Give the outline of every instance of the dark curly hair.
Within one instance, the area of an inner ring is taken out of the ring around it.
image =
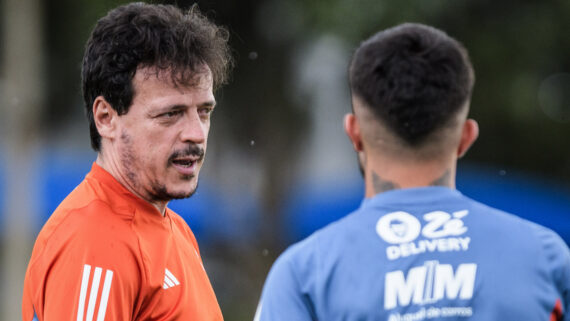
[[[101,139],[94,121],[92,108],[95,98],[102,95],[120,115],[126,114],[132,102],[134,91],[132,80],[138,68],[151,67],[170,72],[173,83],[191,86],[201,72],[204,64],[210,68],[215,89],[227,82],[228,74],[233,62],[228,44],[229,34],[227,30],[216,25],[203,15],[195,4],[187,13],[171,5],[154,5],[142,3],[131,3],[112,10],[97,22],[87,43],[82,66],[82,87],[87,116],[89,122],[92,148],[96,151],[100,151]]]
[[[421,146],[432,133],[446,125],[470,98],[474,82],[474,73],[467,52],[461,44],[443,32],[435,28],[419,24],[406,23],[380,32],[363,42],[353,56],[349,71],[350,86],[353,94],[360,98],[387,127],[410,146]]]

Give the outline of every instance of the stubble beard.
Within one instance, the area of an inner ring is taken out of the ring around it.
[[[140,190],[142,187],[138,173],[143,169],[137,169],[135,165],[136,157],[132,147],[133,143],[130,135],[124,131],[121,136],[121,140],[123,144],[123,151],[120,160],[127,178],[135,190]],[[175,192],[169,191],[166,185],[157,180],[150,181],[150,188],[144,190],[145,198],[146,198],[154,202],[167,202],[174,199],[183,199],[191,197],[196,191],[198,186],[198,182],[196,182],[196,186],[188,192]],[[189,153],[200,153],[199,163],[203,160],[204,152],[201,148],[195,147],[188,148]],[[195,178],[197,179],[197,175],[183,175],[182,179],[186,181],[190,184],[190,181]],[[169,158],[169,166],[171,161]]]
[[[188,192],[169,192],[165,184],[161,184],[157,182],[153,182],[151,186],[152,192],[150,196],[155,201],[169,201],[175,199],[183,199],[191,197],[196,191],[198,186],[198,182],[196,183],[196,187]],[[191,176],[194,177],[194,175]]]

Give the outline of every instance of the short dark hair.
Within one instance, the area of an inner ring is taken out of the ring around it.
[[[414,147],[422,145],[430,134],[448,123],[470,98],[474,82],[474,72],[466,50],[460,43],[438,29],[420,24],[406,23],[380,32],[363,42],[353,55],[349,71],[349,80],[352,93],[362,101],[385,126],[410,146]]]
[[[195,5],[187,12],[182,12],[179,8],[169,5],[154,5],[142,3],[131,3],[114,9],[98,21],[87,43],[82,66],[82,87],[87,116],[89,122],[92,148],[96,151],[100,151],[101,139],[94,121],[92,106],[97,97],[102,95],[120,115],[126,114],[132,102],[134,91],[132,80],[138,68],[150,67],[169,72],[175,84],[192,85],[197,75],[203,72],[204,63],[210,68],[215,89],[226,82],[233,62],[228,44],[229,32],[224,28],[216,25],[203,15]]]

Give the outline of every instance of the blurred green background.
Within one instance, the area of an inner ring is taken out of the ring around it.
[[[214,114],[207,159],[197,195],[190,200],[171,204],[185,218],[196,233],[206,266],[227,321],[252,320],[264,279],[272,262],[287,245],[358,206],[363,193],[354,155],[342,131],[342,115],[350,110],[346,71],[352,51],[363,40],[379,30],[404,22],[420,22],[436,26],[462,42],[470,53],[477,77],[470,115],[480,123],[481,136],[459,166],[458,187],[467,194],[507,210],[532,211],[529,217],[560,232],[568,243],[570,227],[565,215],[570,214],[570,21],[570,1],[419,0],[384,1],[376,0],[244,0],[236,1],[197,1],[203,13],[230,30],[236,65],[230,84],[217,93],[219,105]],[[65,0],[0,0],[0,188],[1,266],[0,320],[20,320],[21,284],[35,236],[51,212],[87,172],[96,156],[90,149],[80,90],[80,67],[85,41],[98,18],[125,1]],[[189,8],[194,1],[152,1]]]

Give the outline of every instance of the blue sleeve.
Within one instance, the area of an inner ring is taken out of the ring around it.
[[[550,230],[544,229],[540,235],[543,242],[544,252],[546,256],[547,263],[550,269],[551,276],[560,296],[559,298],[560,302],[554,304],[560,306],[554,309],[560,309],[563,316],[562,320],[570,321],[570,250],[566,244],[557,234]]]
[[[314,306],[311,297],[311,288],[314,283],[314,266],[309,254],[305,252],[299,252],[289,249],[278,258],[271,269],[265,283],[254,321],[288,321],[292,320],[299,321],[310,321],[317,320],[314,310]]]

